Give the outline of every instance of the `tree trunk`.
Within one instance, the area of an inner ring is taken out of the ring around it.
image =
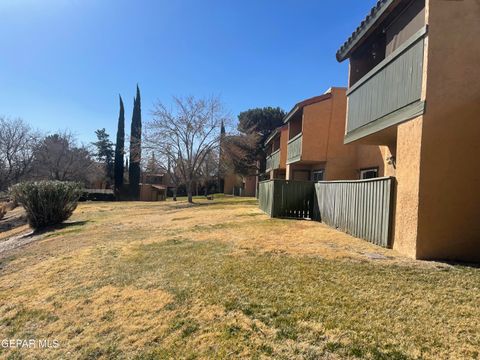
[[[177,188],[175,187],[173,191],[173,201],[177,201]]]
[[[190,182],[188,182],[187,187],[187,191],[188,201],[189,203],[193,203],[193,194],[192,183]]]

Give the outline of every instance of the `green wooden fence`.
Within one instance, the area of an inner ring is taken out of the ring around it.
[[[315,184],[316,194],[320,216],[320,220],[330,226],[378,245],[386,247],[390,245],[392,223],[393,201],[395,178],[387,177],[364,180],[319,182]]]
[[[289,218],[296,218],[311,219],[314,215],[314,183],[309,181],[273,180],[268,180],[259,183],[259,205],[260,209],[272,217]]]
[[[273,198],[274,180],[267,180],[259,183],[258,198],[259,202],[259,206],[262,211],[271,216],[272,216],[273,206]]]
[[[388,247],[391,243],[392,221],[395,178],[390,177],[365,180],[337,181],[328,181],[315,183],[306,181],[272,180],[263,181],[259,185],[259,208],[274,218],[297,218],[319,220],[330,226],[378,245]]]

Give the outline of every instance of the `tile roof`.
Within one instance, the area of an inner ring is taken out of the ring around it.
[[[336,56],[338,61],[340,62],[348,58],[352,49],[367,33],[371,28],[386,12],[394,2],[398,4],[399,0],[378,0],[375,6],[371,10],[370,12],[357,28],[347,40],[340,48],[337,52]]]

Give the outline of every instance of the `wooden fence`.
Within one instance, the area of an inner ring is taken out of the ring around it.
[[[305,181],[271,180],[260,182],[259,187],[259,205],[261,210],[274,218],[298,218],[319,220],[330,226],[357,237],[362,238],[375,244],[386,247],[390,246],[391,233],[392,229],[393,202],[395,178],[390,177],[365,180],[335,181],[325,181],[316,183]]]
[[[365,180],[319,182],[315,184],[316,194],[321,221],[330,226],[355,236],[369,241],[377,245],[388,247],[390,244],[393,208],[393,199],[395,178],[388,177]]]
[[[259,183],[259,203],[260,209],[272,217],[291,218],[295,218],[312,219],[314,211],[314,183],[309,181],[273,180],[268,180]]]

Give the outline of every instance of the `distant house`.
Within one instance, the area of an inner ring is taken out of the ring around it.
[[[224,182],[224,194],[229,195],[249,197],[256,197],[257,181],[257,177],[253,175],[249,176],[240,175],[233,172],[230,172],[225,175]]]
[[[258,177],[256,174],[258,171],[256,168],[257,162],[255,166],[250,166],[253,164],[247,164],[243,163],[243,170],[239,171],[236,166],[235,161],[232,156],[226,154],[235,153],[237,145],[242,143],[242,135],[227,135],[224,128],[222,126],[222,136],[220,144],[219,176],[220,191],[227,195],[250,197],[255,197],[257,193]],[[243,158],[240,162],[246,162]]]
[[[141,178],[140,189],[140,201],[166,201],[168,189],[175,187],[171,183],[167,174],[163,173],[143,173]]]
[[[480,261],[480,170],[478,158],[480,151],[480,4],[475,0],[453,1],[425,0],[380,0],[336,54],[338,61],[350,60],[347,124],[344,141],[350,145],[364,144],[388,147],[387,165],[389,174],[396,176],[396,207],[394,219],[393,248],[412,257],[422,259],[443,259]],[[291,158],[300,158],[296,149]]]

